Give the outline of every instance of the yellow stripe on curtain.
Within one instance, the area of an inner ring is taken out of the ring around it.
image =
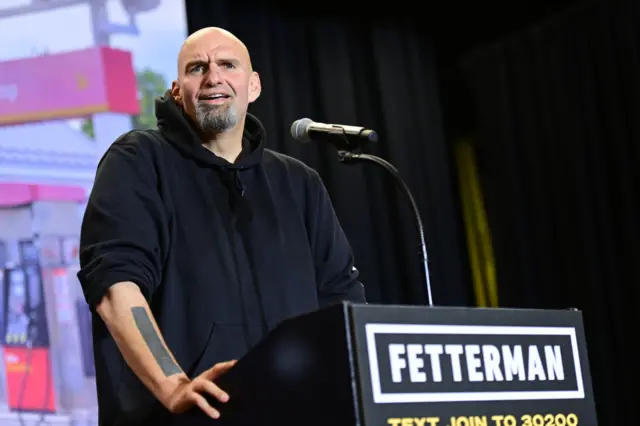
[[[480,307],[498,307],[498,295],[492,242],[484,205],[483,197],[476,166],[474,150],[471,141],[464,139],[455,144],[455,153],[460,186],[460,192],[471,268],[472,272],[476,305]]]

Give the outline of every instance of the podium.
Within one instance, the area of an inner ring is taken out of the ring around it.
[[[220,387],[230,393],[230,402],[214,404],[223,414],[218,421],[211,420],[203,424],[234,426],[280,425],[369,426],[597,426],[581,312],[574,310],[534,310],[365,305],[344,303],[284,321],[218,381]]]

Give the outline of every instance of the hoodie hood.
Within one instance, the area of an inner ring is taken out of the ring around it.
[[[256,117],[248,113],[246,115],[243,139],[243,149],[235,163],[230,163],[225,159],[216,155],[204,147],[199,137],[197,128],[193,122],[185,113],[181,106],[176,103],[169,90],[161,97],[156,99],[155,106],[158,127],[167,140],[179,150],[197,161],[208,165],[230,169],[245,169],[258,165],[262,160],[266,135],[264,127]]]

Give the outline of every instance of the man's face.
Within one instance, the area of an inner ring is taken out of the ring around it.
[[[217,134],[234,129],[238,123],[243,123],[249,103],[256,100],[260,92],[260,83],[257,73],[252,72],[248,53],[241,43],[223,34],[212,32],[185,45],[179,59],[179,80],[173,84],[172,93],[177,102],[182,105],[187,115],[192,118],[204,133]]]

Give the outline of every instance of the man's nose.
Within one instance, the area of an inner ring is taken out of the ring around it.
[[[206,84],[211,85],[216,85],[222,83],[223,79],[222,80],[221,69],[218,65],[214,65],[210,67],[209,71],[206,75]]]

